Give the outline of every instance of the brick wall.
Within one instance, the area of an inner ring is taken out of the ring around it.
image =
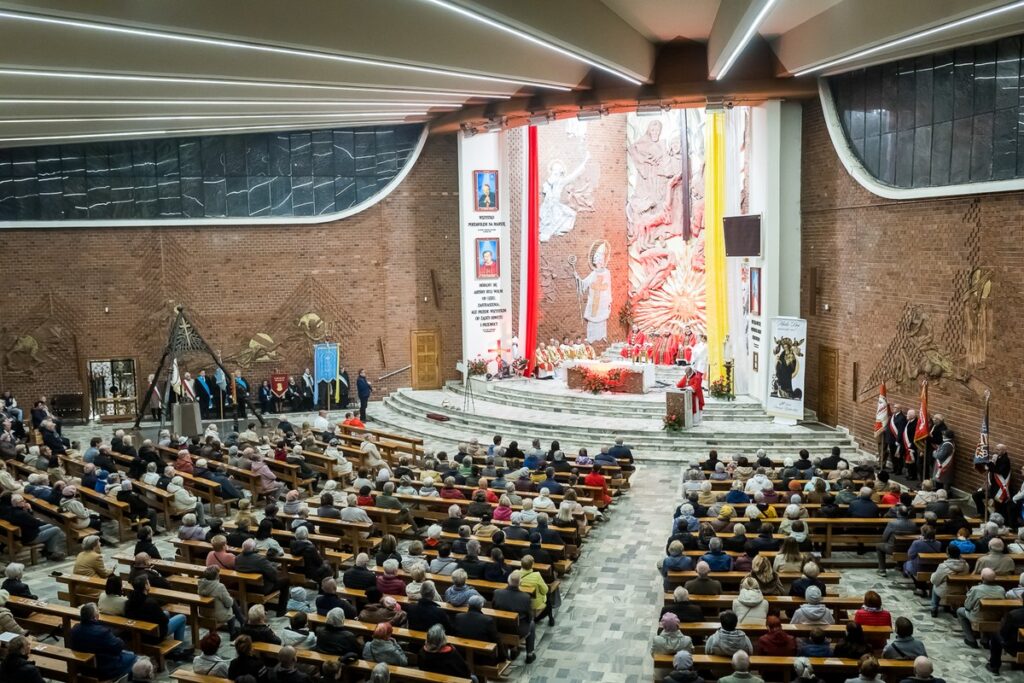
[[[612,276],[612,306],[608,326],[609,341],[623,340],[626,332],[619,323],[619,311],[626,299],[628,283],[628,257],[626,249],[626,223],[624,211],[626,194],[626,116],[612,115],[596,121],[587,121],[585,137],[570,135],[569,128],[580,126],[575,120],[552,123],[538,129],[538,166],[542,185],[548,174],[549,165],[555,160],[561,161],[569,174],[574,170],[589,151],[590,158],[585,171],[575,186],[590,185],[593,198],[593,211],[578,211],[574,229],[564,235],[556,236],[540,246],[540,271],[542,288],[538,340],[586,337],[586,323],[582,318],[575,282],[568,267],[568,256],[577,257],[577,270],[583,278],[590,273],[588,258],[591,245],[598,240],[608,240],[611,248],[609,266]],[[604,349],[605,344],[596,344],[597,351]]]
[[[970,376],[968,381],[945,380],[930,386],[929,405],[931,413],[943,413],[958,437],[957,485],[976,486],[980,479],[971,466],[971,454],[977,441],[985,387],[991,390],[991,443],[1007,443],[1017,466],[1024,461],[1024,411],[1021,371],[1024,361],[1024,346],[1019,342],[1017,329],[1024,302],[1020,273],[1024,265],[1024,192],[894,202],[871,194],[847,174],[832,147],[818,102],[805,103],[803,122],[802,200],[802,313],[809,321],[808,406],[818,408],[818,345],[834,346],[839,352],[839,424],[850,427],[861,444],[871,450],[877,387],[870,384],[877,367],[889,367],[900,354],[889,352],[909,337],[918,346],[925,337],[912,334],[914,324],[900,325],[910,319],[907,306],[917,305],[931,335],[929,346],[957,372]],[[984,353],[968,353],[972,315],[967,308],[972,301],[969,276],[975,269],[992,282],[985,309],[991,328],[979,337],[985,340]],[[890,400],[917,408],[919,389],[918,381],[888,382]],[[810,268],[818,268],[817,311],[808,310]],[[854,399],[853,364],[858,363],[857,390],[866,390]]]
[[[410,330],[440,329],[442,341],[442,373],[453,379],[461,341],[456,136],[431,137],[410,175],[388,198],[358,215],[331,223],[310,226],[107,228],[3,231],[5,266],[0,271],[0,285],[5,296],[0,323],[0,386],[12,389],[24,405],[40,394],[87,392],[83,380],[87,359],[136,358],[140,384],[154,368],[165,343],[174,303],[184,304],[210,345],[222,351],[230,370],[230,358],[246,350],[253,335],[264,332],[274,338],[276,359],[255,364],[246,373],[251,380],[264,380],[274,371],[300,374],[312,361],[312,343],[298,326],[299,317],[311,312],[321,317],[332,341],[337,341],[353,380],[357,367],[365,367],[370,380],[410,363]],[[40,344],[37,364],[28,355],[9,352],[17,336],[30,335]],[[375,385],[377,397],[412,382],[409,371]],[[435,306],[431,272],[435,277],[439,300]],[[377,345],[384,340],[386,369]],[[199,358],[185,362],[192,368],[200,366]]]

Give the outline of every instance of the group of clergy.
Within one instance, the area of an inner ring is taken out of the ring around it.
[[[619,354],[625,359],[629,359],[636,363],[651,363],[665,365],[675,365],[680,361],[684,364],[701,365],[696,370],[706,376],[706,370],[702,366],[706,364],[707,354],[707,336],[699,335],[689,328],[685,328],[681,334],[667,331],[646,332],[634,323],[627,337],[626,343]]]
[[[560,366],[565,362],[579,360],[593,360],[598,357],[593,346],[579,336],[574,343],[566,336],[560,344],[556,338],[550,339],[548,344],[541,342],[536,350],[536,361],[537,373],[539,377],[549,376]]]

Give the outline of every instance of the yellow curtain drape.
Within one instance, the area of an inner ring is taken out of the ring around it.
[[[724,345],[728,330],[728,308],[727,279],[723,219],[725,200],[725,121],[723,112],[708,113],[706,125],[705,202],[705,243],[706,312],[710,382],[723,377]]]

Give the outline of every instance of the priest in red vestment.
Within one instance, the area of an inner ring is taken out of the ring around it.
[[[702,386],[703,378],[701,373],[694,371],[691,366],[687,366],[683,377],[677,384],[677,388],[682,389],[688,387],[692,389],[694,393],[693,413],[696,415],[702,411],[705,405],[704,395]]]

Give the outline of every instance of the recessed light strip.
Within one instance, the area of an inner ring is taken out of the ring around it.
[[[367,112],[363,113],[279,114],[205,115],[164,115],[109,117],[28,118],[12,119],[0,118],[0,124],[55,123],[84,123],[117,122],[172,121],[213,120],[230,120],[279,119],[283,118],[296,119],[327,119],[336,120],[354,118],[391,116],[427,116],[427,111],[418,110],[407,112]]]
[[[277,106],[302,105],[342,107],[371,106],[409,108],[436,107],[460,107],[463,103],[457,102],[406,101],[372,100],[365,101],[349,100],[311,100],[289,99],[260,100],[236,99],[175,99],[171,98],[135,99],[63,98],[8,98],[0,97],[0,105],[30,105],[34,104],[63,105],[99,104],[108,105],[190,105]]]
[[[333,85],[246,80],[239,80],[193,77],[156,76],[128,74],[100,73],[27,69],[0,68],[0,76],[19,76],[42,77],[85,80],[98,80],[126,82],[168,83],[292,89],[305,89],[352,92],[369,92],[420,95],[440,95],[452,97],[499,99],[509,99],[510,95],[499,93],[493,93],[382,87]]]
[[[715,76],[715,80],[719,80],[724,79],[727,73],[744,49],[772,8],[777,0],[768,0],[756,16],[726,61],[719,73]]]
[[[91,138],[132,137],[155,137],[170,136],[181,137],[201,134],[235,132],[254,130],[262,131],[288,129],[295,130],[295,125],[260,125],[258,126],[248,126],[204,128],[173,130],[158,130],[73,134],[62,134],[43,136],[6,137],[0,139],[0,143],[23,142],[36,142],[60,140],[78,140]],[[395,125],[407,122],[400,120],[376,120],[374,121],[359,122],[359,126],[380,125]]]
[[[815,66],[797,72],[793,75],[798,77],[850,62],[895,47],[916,41],[972,23],[983,20],[1018,9],[1024,8],[1024,0],[1014,2],[959,19],[951,22],[927,29],[862,50],[846,56],[831,60]]]
[[[581,54],[543,40],[527,32],[452,3],[446,0],[421,0],[432,5],[446,9],[467,18],[497,29],[537,45],[616,76],[636,85],[644,85],[642,81],[621,71],[605,65]]]
[[[203,37],[150,29],[132,28],[99,22],[79,20],[0,10],[0,19],[7,19],[93,30],[101,32],[135,36],[190,44],[211,46],[345,63],[362,65],[458,78],[568,91],[568,87],[550,83],[485,75],[442,68],[419,66],[371,58],[350,56],[304,49],[282,47],[236,40]]]

